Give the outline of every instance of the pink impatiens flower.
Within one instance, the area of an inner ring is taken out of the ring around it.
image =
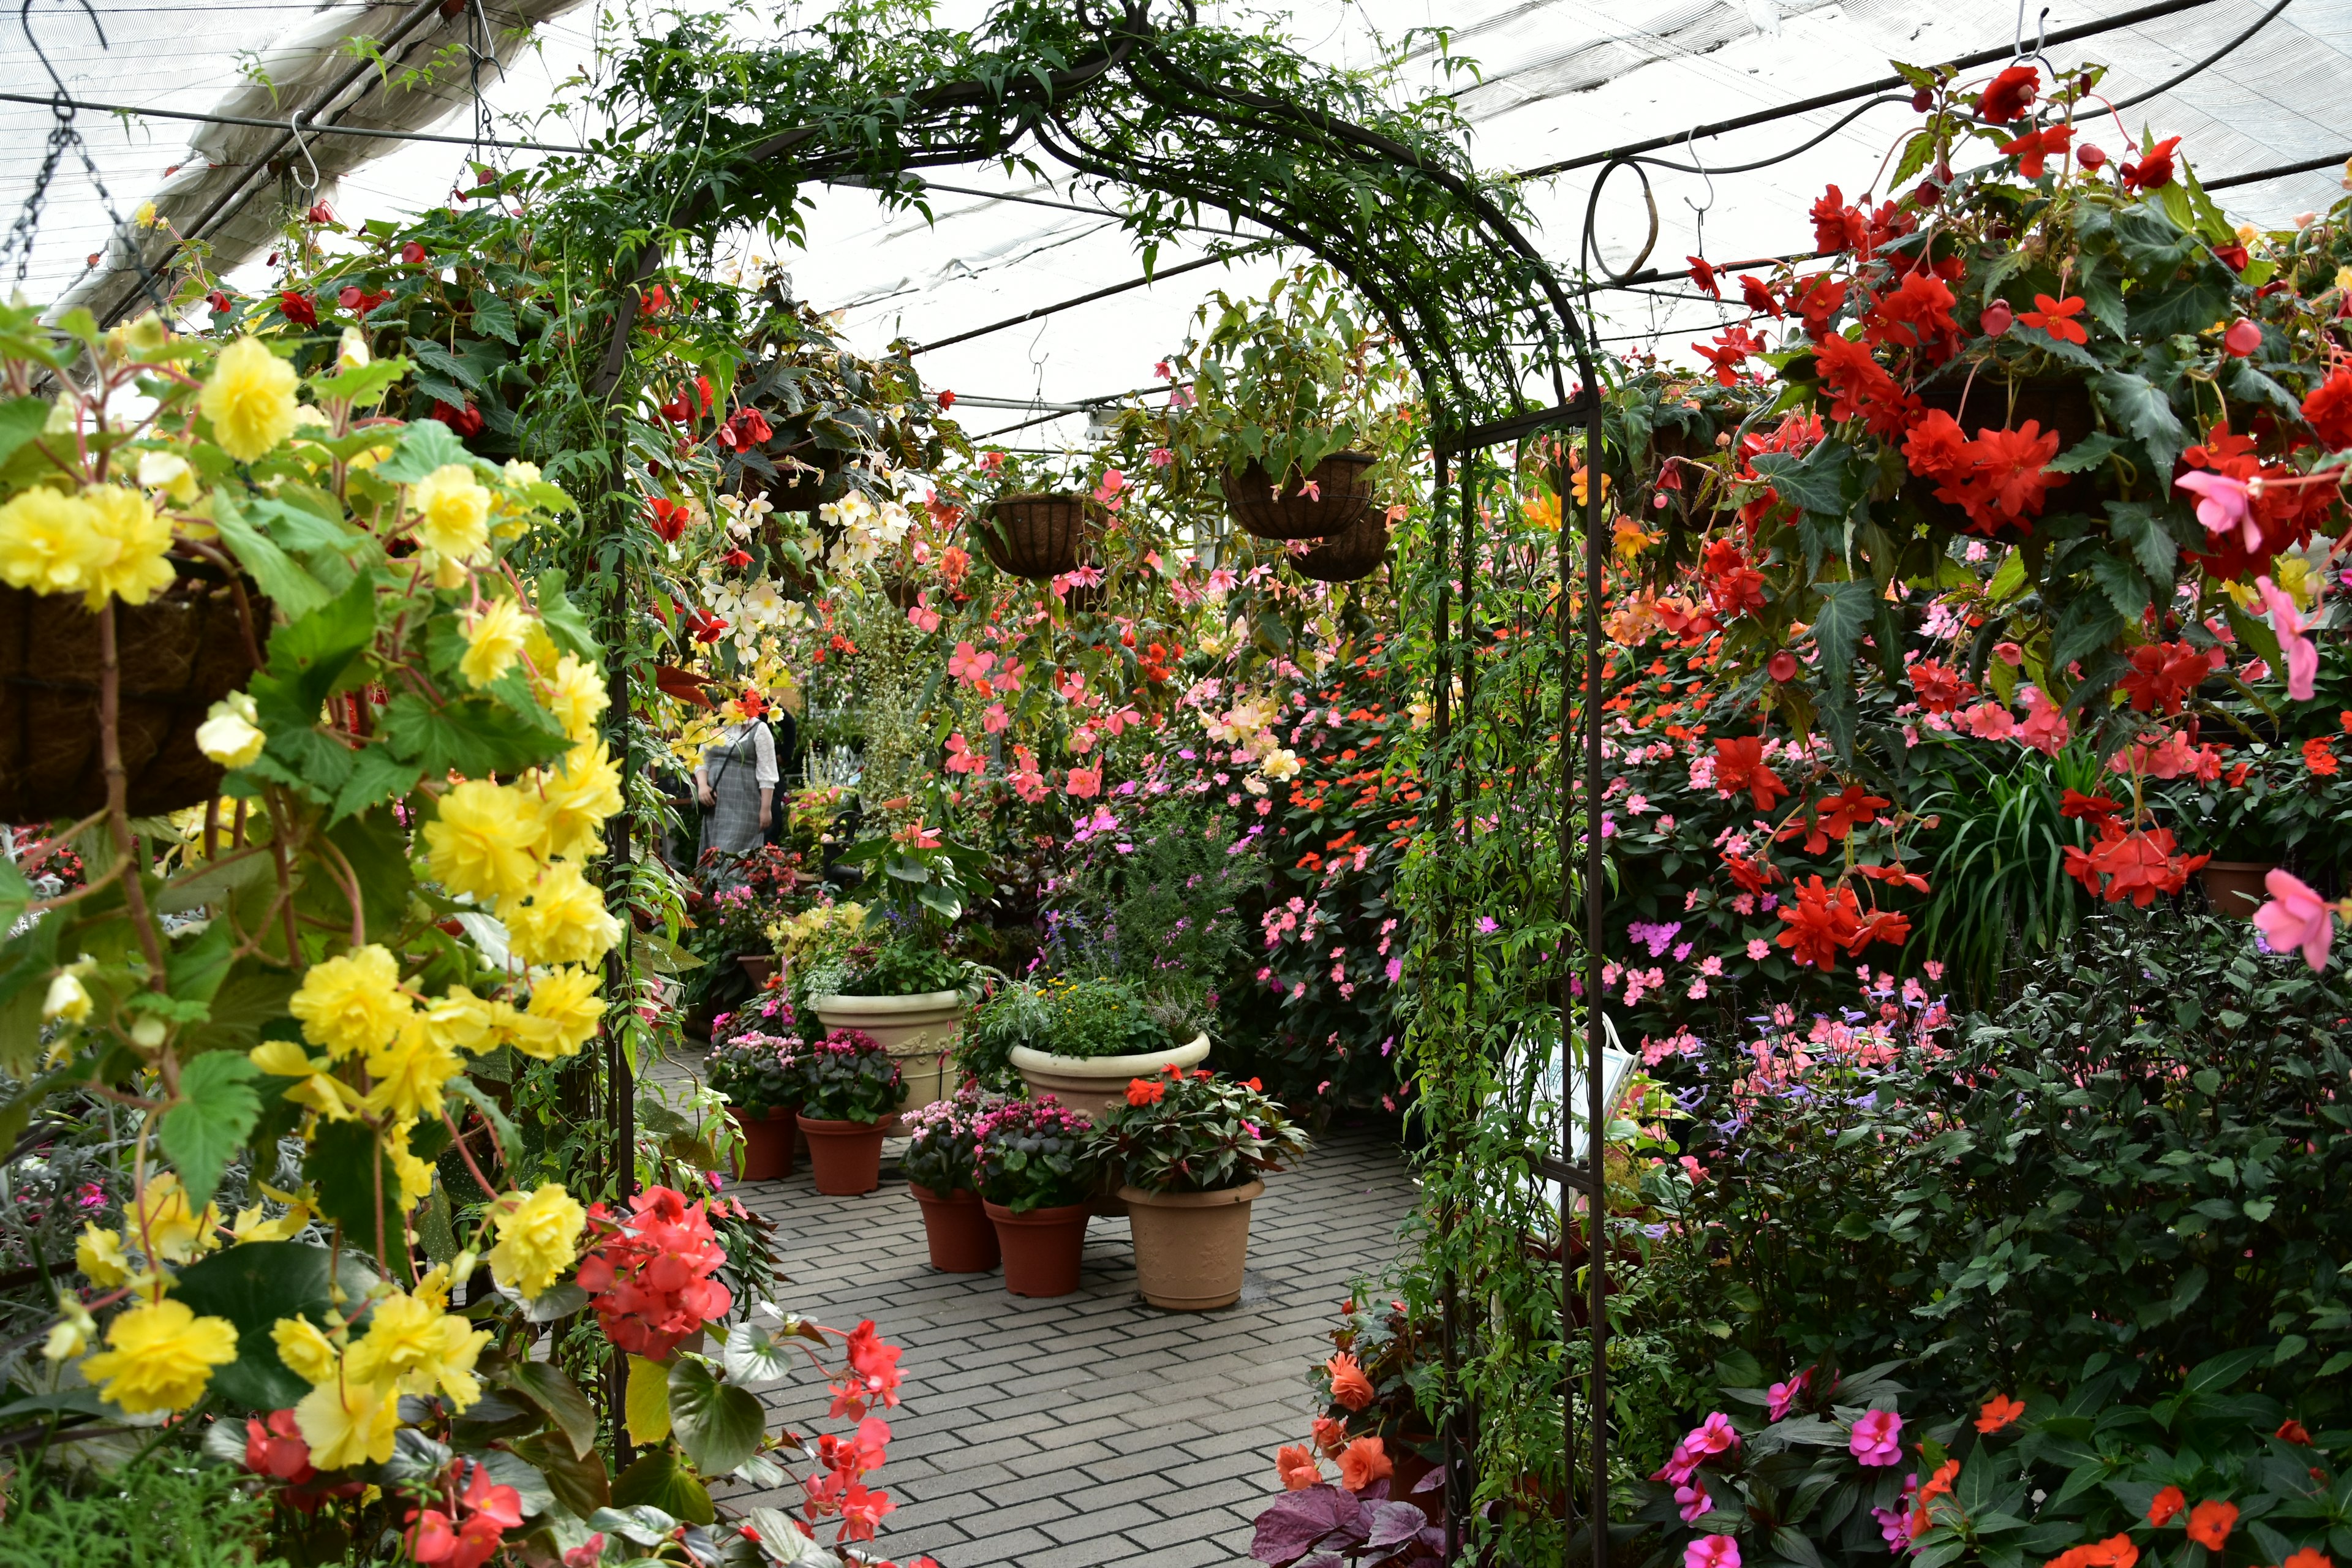
[[[2225,535],[2234,531],[2240,532],[2249,553],[2260,553],[2263,535],[2251,504],[2251,494],[2247,482],[2221,474],[2199,469],[2183,475],[2175,481],[2177,487],[2198,494],[2197,518],[2213,535]]]
[[[1900,1415],[1893,1411],[1873,1410],[1864,1414],[1854,1425],[1850,1438],[1850,1450],[1858,1462],[1865,1466],[1883,1467],[1895,1465],[1901,1460],[1900,1436],[1903,1423]]]
[[[2308,966],[2316,972],[2325,966],[2332,942],[2336,910],[2305,883],[2284,869],[2272,868],[2264,880],[2271,898],[2252,917],[2270,946],[2280,952],[2300,950]]]
[[[1740,1436],[1725,1414],[1717,1411],[1708,1415],[1698,1427],[1692,1428],[1683,1442],[1695,1454],[1711,1455],[1723,1453],[1740,1447]]]
[[[1741,1557],[1736,1538],[1724,1535],[1712,1535],[1696,1539],[1685,1547],[1685,1568],[1740,1568]]]
[[[1768,1418],[1776,1422],[1783,1418],[1806,1392],[1810,1380],[1810,1369],[1783,1383],[1774,1383],[1768,1390]]]
[[[2289,697],[2296,701],[2312,700],[2318,658],[2315,644],[2304,635],[2308,623],[2292,597],[2278,587],[2267,574],[2255,580],[2286,663]]]
[[[1712,1500],[1702,1484],[1695,1480],[1676,1488],[1674,1494],[1682,1520],[1686,1523],[1694,1523],[1713,1509]]]

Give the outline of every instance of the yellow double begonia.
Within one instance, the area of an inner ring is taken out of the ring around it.
[[[100,1386],[103,1396],[131,1415],[185,1410],[201,1398],[214,1369],[236,1360],[237,1331],[226,1319],[198,1316],[184,1303],[167,1298],[133,1306],[118,1315],[106,1332],[109,1349],[82,1362],[83,1375]]]
[[[211,425],[215,442],[233,458],[250,463],[267,455],[291,434],[299,418],[296,394],[299,378],[292,365],[276,356],[257,340],[247,336],[222,352],[200,395],[199,409]]]
[[[413,1010],[411,1000],[400,991],[397,960],[380,944],[373,943],[310,967],[289,1009],[301,1022],[305,1037],[327,1049],[335,1059],[383,1048],[394,1039]]]
[[[424,826],[428,867],[449,890],[487,901],[523,893],[540,869],[533,852],[543,834],[538,798],[527,789],[503,786],[485,781],[464,781],[441,797],[436,818]]]
[[[493,1031],[491,1007],[464,985],[453,984],[443,997],[427,1002],[423,1019],[436,1039],[448,1047],[464,1049],[478,1055],[496,1048],[500,1042]]]
[[[47,595],[89,591],[98,569],[98,542],[89,505],[80,499],[42,487],[24,491],[0,506],[0,582]]]
[[[144,605],[152,595],[173,584],[176,574],[167,554],[174,538],[169,519],[158,516],[147,498],[137,490],[115,485],[95,485],[86,489],[83,497],[94,538],[93,561],[85,587],[85,606],[94,613],[103,608],[110,595],[133,605]]]
[[[415,531],[418,541],[444,561],[465,564],[473,564],[487,552],[488,519],[493,497],[467,464],[449,464],[436,469],[417,484],[411,499],[417,517]]]
[[[266,733],[257,727],[257,709],[251,695],[239,691],[212,704],[203,723],[199,725],[194,736],[199,750],[209,759],[229,769],[246,767],[259,757],[267,742]]]
[[[75,1245],[76,1266],[93,1285],[103,1291],[124,1285],[131,1276],[131,1263],[123,1252],[121,1234],[112,1228],[100,1228],[93,1222],[87,1222]]]
[[[321,1469],[347,1469],[364,1464],[381,1464],[392,1458],[398,1426],[398,1391],[391,1387],[331,1376],[317,1384],[294,1406],[297,1427],[310,1447],[310,1464]]]
[[[369,1315],[367,1331],[352,1344],[343,1358],[343,1374],[347,1381],[391,1384],[400,1392],[423,1395],[437,1392],[446,1395],[455,1408],[462,1411],[480,1399],[480,1386],[472,1373],[480,1350],[492,1337],[488,1331],[473,1331],[464,1319],[449,1315],[431,1302],[396,1292],[376,1300]]]
[[[621,939],[619,921],[605,909],[601,892],[584,878],[577,865],[559,860],[544,870],[527,898],[506,900],[499,910],[509,933],[510,951],[529,965],[597,963]]]
[[[430,1026],[423,1015],[407,1013],[394,1037],[369,1051],[364,1061],[373,1084],[362,1102],[367,1110],[402,1120],[440,1115],[444,1107],[443,1085],[462,1071],[462,1061],[437,1031]]]
[[[332,1121],[352,1121],[361,1106],[362,1098],[356,1089],[330,1074],[330,1060],[308,1058],[298,1044],[285,1040],[266,1041],[247,1051],[248,1058],[263,1073],[304,1080],[285,1091],[285,1098],[312,1110]]]
[[[515,1048],[537,1059],[551,1060],[576,1053],[595,1033],[605,1005],[597,995],[598,981],[594,972],[574,966],[554,969],[540,979],[530,993],[526,1012],[509,1012],[506,1022]]]
[[[488,687],[508,672],[523,651],[530,621],[516,600],[499,597],[489,601],[467,626],[467,652],[459,659],[459,672],[476,688]]]
[[[597,720],[610,704],[603,675],[592,665],[584,664],[574,655],[563,654],[547,679],[542,699],[574,743],[585,743],[595,740]]]
[[[577,1241],[586,1222],[585,1209],[559,1184],[544,1184],[528,1196],[509,1192],[491,1215],[498,1241],[487,1257],[495,1280],[531,1300],[546,1291],[577,1258]]]
[[[549,858],[588,858],[602,849],[601,824],[622,808],[619,772],[601,742],[575,746],[555,770],[535,773],[523,787],[535,794],[541,837],[540,849]]]
[[[166,1173],[152,1178],[138,1194],[130,1215],[130,1231],[149,1251],[151,1258],[184,1264],[215,1247],[220,1216],[215,1206],[208,1203],[200,1214],[193,1210],[177,1173]]]

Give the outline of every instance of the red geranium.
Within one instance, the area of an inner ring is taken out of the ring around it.
[[[732,416],[721,427],[717,436],[719,445],[740,451],[761,446],[771,438],[772,432],[762,414],[754,409],[743,409]]]
[[[1800,281],[1791,296],[1790,307],[1801,319],[1808,336],[1819,342],[1827,335],[1832,319],[1843,306],[1849,286],[1845,280],[1834,279],[1824,273]]]
[[[1838,795],[1824,798],[1820,804],[1822,827],[1832,840],[1843,841],[1855,826],[1866,826],[1876,821],[1878,812],[1891,803],[1887,798],[1870,795],[1862,785],[1847,784]]]
[[[1826,256],[1850,248],[1867,248],[1871,222],[1859,209],[1845,203],[1840,187],[1833,184],[1827,186],[1823,195],[1815,200],[1808,214],[1815,228],[1817,251]]]

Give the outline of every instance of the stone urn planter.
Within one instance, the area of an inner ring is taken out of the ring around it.
[[[1324,539],[1348,531],[1365,517],[1372,503],[1371,470],[1378,459],[1370,453],[1345,451],[1329,454],[1315,467],[1307,482],[1314,487],[1312,493],[1303,487],[1289,487],[1278,500],[1268,470],[1255,461],[1222,476],[1222,487],[1231,515],[1243,529],[1259,538],[1270,540]]]
[[[862,1195],[878,1188],[881,1150],[886,1132],[885,1123],[817,1120],[795,1113],[794,1122],[809,1145],[812,1172],[817,1192],[828,1195]]]
[[[939,1271],[950,1273],[988,1272],[998,1267],[1003,1256],[997,1230],[977,1193],[963,1189],[942,1194],[910,1181],[909,1190],[922,1209],[930,1265]]]
[[[824,1031],[853,1027],[868,1034],[884,1046],[899,1067],[906,1091],[899,1112],[914,1111],[944,1097],[949,1060],[959,1042],[968,1004],[963,992],[951,990],[896,996],[829,994],[812,997],[812,1005]]]
[[[2274,861],[2234,861],[2213,859],[2207,862],[2195,875],[2215,913],[2250,919],[2269,897],[2265,877],[2277,867]]]
[[[730,1113],[743,1139],[736,1161],[736,1178],[740,1181],[777,1180],[791,1175],[794,1170],[796,1145],[795,1109],[787,1107],[764,1111],[736,1110]]]
[[[995,1230],[1002,1253],[1007,1290],[1010,1294],[1036,1298],[1051,1298],[1070,1294],[1077,1289],[1085,1237],[1091,1206],[1084,1203],[1034,1210],[1019,1215],[992,1201],[982,1205]]]
[[[1203,1061],[1210,1053],[1210,1039],[1203,1032],[1186,1044],[1168,1051],[1095,1058],[1070,1058],[1014,1046],[1010,1054],[1011,1062],[1034,1094],[1053,1093],[1060,1103],[1097,1120],[1123,1100],[1130,1079],[1158,1076],[1167,1065],[1188,1070]]]
[[[1264,1192],[1264,1181],[1253,1180],[1242,1186],[1209,1193],[1160,1193],[1123,1184],[1117,1194],[1126,1203],[1132,1230],[1139,1290],[1151,1305],[1177,1310],[1206,1310],[1231,1305],[1238,1299],[1244,1279],[1253,1201]]]

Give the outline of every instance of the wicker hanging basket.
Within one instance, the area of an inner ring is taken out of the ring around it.
[[[846,467],[838,455],[820,453],[816,459],[820,466],[814,471],[804,468],[792,468],[780,464],[778,477],[767,484],[767,498],[775,511],[810,513],[824,503],[839,500],[847,490]]]
[[[1020,493],[998,499],[971,525],[984,555],[997,569],[1029,581],[1044,582],[1073,571],[1084,563],[1087,544],[1100,526],[1087,498],[1072,492]]]
[[[1255,461],[1239,471],[1228,469],[1221,481],[1231,514],[1241,528],[1258,538],[1279,541],[1331,537],[1353,527],[1369,512],[1372,502],[1371,469],[1377,459],[1369,453],[1348,451],[1328,455],[1307,477],[1315,493],[1300,486],[1276,499],[1274,482],[1265,468]]]
[[[1381,513],[1369,510],[1355,525],[1339,534],[1328,538],[1292,562],[1294,568],[1303,576],[1328,583],[1352,582],[1368,576],[1379,568],[1387,554],[1389,539],[1386,517]]]
[[[245,685],[256,669],[235,586],[200,563],[178,562],[179,578],[144,606],[116,605],[121,748],[128,783],[128,809],[133,816],[159,816],[202,804],[215,796],[225,771],[200,752],[193,737],[212,705]],[[22,824],[85,817],[105,807],[107,793],[100,731],[99,620],[77,599],[0,587],[0,821]],[[268,632],[269,607],[248,584],[244,589],[257,642]]]

